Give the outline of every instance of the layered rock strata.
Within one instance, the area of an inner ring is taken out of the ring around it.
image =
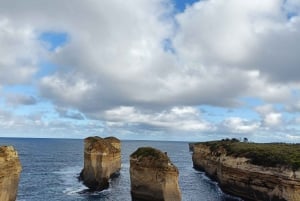
[[[247,158],[241,157],[236,157],[228,156],[225,149],[221,148],[212,152],[208,146],[203,144],[198,144],[193,146],[193,164],[196,169],[204,170],[210,177],[218,181],[222,190],[226,192],[243,198],[248,201],[300,201],[300,171],[293,171],[292,169],[281,167],[264,167],[251,164]]]
[[[84,140],[84,167],[80,174],[79,178],[83,183],[85,185],[91,190],[96,191],[103,190],[109,187],[109,179],[114,176],[119,174],[121,166],[121,145],[120,140],[114,137],[103,138],[97,137],[89,137]]]
[[[0,200],[3,201],[16,201],[18,186],[20,173],[22,168],[21,169],[21,164],[18,155],[17,151],[11,146],[1,146],[0,149]]]
[[[131,190],[132,200],[147,201],[181,201],[181,193],[179,187],[178,180],[179,172],[176,166],[173,165],[170,160],[166,153],[164,153],[159,150],[149,147],[143,147],[137,149],[130,157],[130,170]]]

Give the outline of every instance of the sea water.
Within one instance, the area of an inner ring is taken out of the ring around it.
[[[193,168],[192,159],[187,142],[146,141],[122,141],[122,165],[119,177],[111,180],[109,189],[99,192],[88,193],[84,190],[87,188],[78,182],[77,178],[83,166],[83,140],[63,139],[42,139],[20,138],[0,138],[0,145],[13,145],[17,149],[23,168],[20,179],[17,201],[131,201],[130,188],[129,161],[129,157],[138,147],[149,146],[159,149],[167,153],[174,165],[178,166],[179,172],[179,184],[181,189],[183,201],[241,201],[241,199],[233,197],[223,193],[218,186],[216,182],[210,180],[203,172],[197,171]]]

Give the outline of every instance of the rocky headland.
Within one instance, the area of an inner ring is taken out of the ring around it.
[[[192,146],[193,154],[193,164],[196,169],[205,171],[207,175],[218,182],[222,190],[230,194],[241,197],[245,200],[250,201],[300,201],[300,151],[300,145],[276,144],[267,144],[247,143],[228,140],[223,141],[219,141],[198,143],[190,144],[190,149]]]
[[[114,137],[102,138],[96,136],[94,137],[89,137],[84,140],[84,167],[80,174],[79,178],[90,190],[94,191],[98,191],[103,190],[109,187],[109,179],[114,176],[119,174],[121,166],[121,145],[120,140]]]
[[[130,170],[131,190],[132,200],[147,201],[181,201],[181,193],[179,187],[178,180],[179,172],[176,166],[173,165],[170,160],[166,153],[164,153],[159,150],[149,147],[141,147],[131,154],[130,159]]]
[[[20,174],[22,167],[21,169],[21,164],[18,155],[17,151],[11,146],[1,146],[0,149],[0,200],[3,201],[14,201],[16,200],[19,181]]]

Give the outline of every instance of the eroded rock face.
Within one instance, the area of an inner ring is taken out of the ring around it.
[[[216,152],[212,153],[209,147],[203,144],[194,145],[193,160],[194,167],[198,169],[203,170],[212,178],[218,181],[223,191],[243,198],[250,201],[267,201],[265,200],[274,201],[300,201],[300,171],[295,171],[285,168],[277,168],[257,166],[249,163],[249,159],[239,157],[237,158],[226,155],[226,150],[217,150]]]
[[[17,151],[11,146],[1,146],[0,149],[0,200],[3,201],[16,201],[18,186],[20,173],[22,168],[21,167],[20,160],[19,160]]]
[[[80,174],[79,179],[84,182],[82,183],[92,190],[103,190],[109,187],[109,179],[113,176],[118,174],[121,167],[121,145],[120,140],[114,137],[103,138],[97,137],[89,137],[84,140],[84,167]]]
[[[179,172],[176,166],[173,165],[167,155],[159,150],[149,147],[142,147],[135,151],[130,157],[130,170],[131,190],[132,200],[147,201],[181,201],[181,193],[179,187],[178,180]]]

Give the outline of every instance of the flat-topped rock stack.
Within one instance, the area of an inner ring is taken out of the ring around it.
[[[149,147],[141,147],[131,154],[130,159],[130,170],[131,190],[132,200],[155,201],[181,201],[181,193],[179,187],[178,180],[179,172],[176,166],[173,165],[170,160],[166,153],[164,153],[159,150]]]
[[[109,179],[113,176],[119,173],[121,166],[121,145],[120,140],[114,137],[103,138],[95,136],[96,137],[89,137],[84,140],[84,167],[80,174],[79,178],[83,183],[85,185],[91,190],[96,191],[103,190],[109,187]]]
[[[22,167],[21,169],[21,164],[18,155],[17,151],[11,146],[1,146],[0,149],[0,200],[3,201],[14,201],[16,200],[19,181],[20,174]]]

